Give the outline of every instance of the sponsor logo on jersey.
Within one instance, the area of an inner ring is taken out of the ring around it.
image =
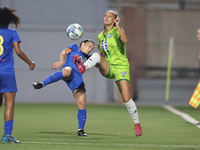
[[[112,38],[113,34],[114,33],[110,33],[108,37],[108,38]]]
[[[4,59],[0,59],[1,62],[2,60],[2,62],[6,60]]]
[[[83,64],[85,61],[83,57],[81,56],[79,56],[80,59]]]

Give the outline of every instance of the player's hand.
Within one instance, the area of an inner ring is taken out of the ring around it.
[[[34,62],[32,61],[30,65],[29,63],[29,68],[31,71],[34,70],[35,66],[36,66]]]
[[[62,67],[64,63],[62,61],[59,61],[54,63],[53,62],[52,69],[58,69]]]
[[[117,26],[121,23],[120,22],[121,20],[118,16],[115,20],[116,27]]]

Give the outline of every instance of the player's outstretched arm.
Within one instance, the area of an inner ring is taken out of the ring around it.
[[[53,63],[52,68],[53,69],[57,69],[61,68],[64,64],[65,63],[66,55],[70,53],[71,51],[71,49],[69,48],[65,48],[60,54],[60,61]]]
[[[13,42],[13,46],[17,55],[29,65],[29,69],[32,70],[35,68],[35,63],[29,59],[26,55],[20,48],[19,42],[17,41],[15,42]]]

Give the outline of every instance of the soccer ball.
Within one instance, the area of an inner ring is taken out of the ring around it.
[[[83,30],[82,26],[77,23],[72,23],[74,24],[69,25],[66,31],[67,34],[70,39],[76,40],[81,38],[83,34]]]

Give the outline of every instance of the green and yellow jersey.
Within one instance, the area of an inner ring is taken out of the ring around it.
[[[110,78],[115,78],[115,81],[118,82],[122,80],[126,80],[130,82],[130,75],[129,70],[130,65],[126,54],[125,45],[121,40],[120,38],[120,34],[117,28],[118,27],[114,27],[106,34],[104,34],[104,31],[99,34],[98,37],[99,42],[101,51],[105,54],[106,57],[104,58],[108,61],[109,67],[109,74],[105,77]]]
[[[98,37],[99,42],[101,51],[106,55],[106,59],[110,65],[120,65],[124,66],[129,65],[129,63],[127,57],[125,48],[125,44],[122,42],[120,38],[120,34],[117,28],[118,27],[113,27],[108,33],[104,35],[104,31],[99,34]]]

